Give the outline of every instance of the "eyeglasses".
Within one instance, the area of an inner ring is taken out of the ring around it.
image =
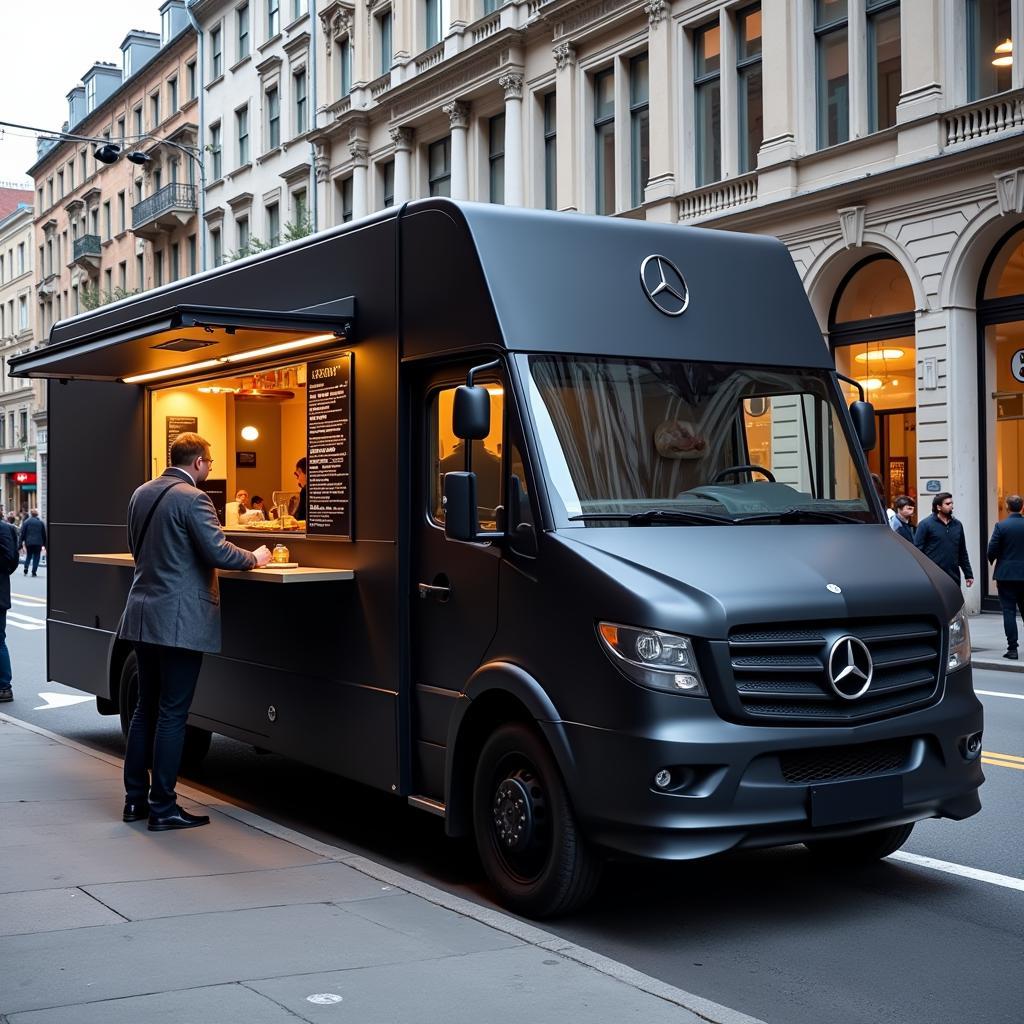
[[[203,457],[202,456],[197,459],[197,461],[205,461],[208,466],[212,467],[215,461],[211,458]]]

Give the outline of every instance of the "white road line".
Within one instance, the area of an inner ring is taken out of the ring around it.
[[[46,625],[45,620],[15,612],[8,610],[6,618],[7,625],[24,630],[46,630]]]
[[[890,859],[903,861],[910,864],[960,876],[1019,891],[1024,892],[1024,879],[969,867],[937,859],[904,852],[897,852],[890,855]]]
[[[71,706],[90,701],[94,699],[91,695],[86,695],[47,692],[41,692],[38,696],[46,702],[33,710],[46,710]]]
[[[1003,697],[1007,698],[1024,700],[1024,694],[1018,694],[995,691],[976,689],[975,693],[979,695]]]

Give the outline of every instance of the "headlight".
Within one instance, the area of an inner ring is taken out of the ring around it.
[[[970,664],[971,658],[970,632],[968,622],[965,612],[962,608],[948,625],[948,647],[949,653],[947,670],[952,671]]]
[[[706,697],[707,693],[698,668],[691,642],[687,637],[651,629],[643,629],[610,623],[600,622],[598,631],[604,649],[618,669],[631,680],[641,685],[673,693]]]

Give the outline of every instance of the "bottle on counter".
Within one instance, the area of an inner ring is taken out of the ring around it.
[[[289,549],[282,543],[277,543],[272,550],[272,562],[276,564],[281,563],[287,563],[289,560]]]

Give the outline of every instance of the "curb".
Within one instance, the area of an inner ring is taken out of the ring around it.
[[[257,830],[412,894],[431,903],[589,968],[640,991],[685,1009],[710,1024],[765,1024],[761,1020],[673,986],[495,909],[481,906],[341,848],[327,844],[269,820],[239,806],[188,786],[178,785],[178,792],[191,802],[216,811]],[[0,721],[32,732],[117,768],[123,768],[123,760],[91,748],[30,723],[0,712]]]
[[[1024,662],[1014,663],[1001,657],[993,658],[984,657],[980,658],[972,655],[971,666],[988,670],[1012,673],[1024,673]]]

